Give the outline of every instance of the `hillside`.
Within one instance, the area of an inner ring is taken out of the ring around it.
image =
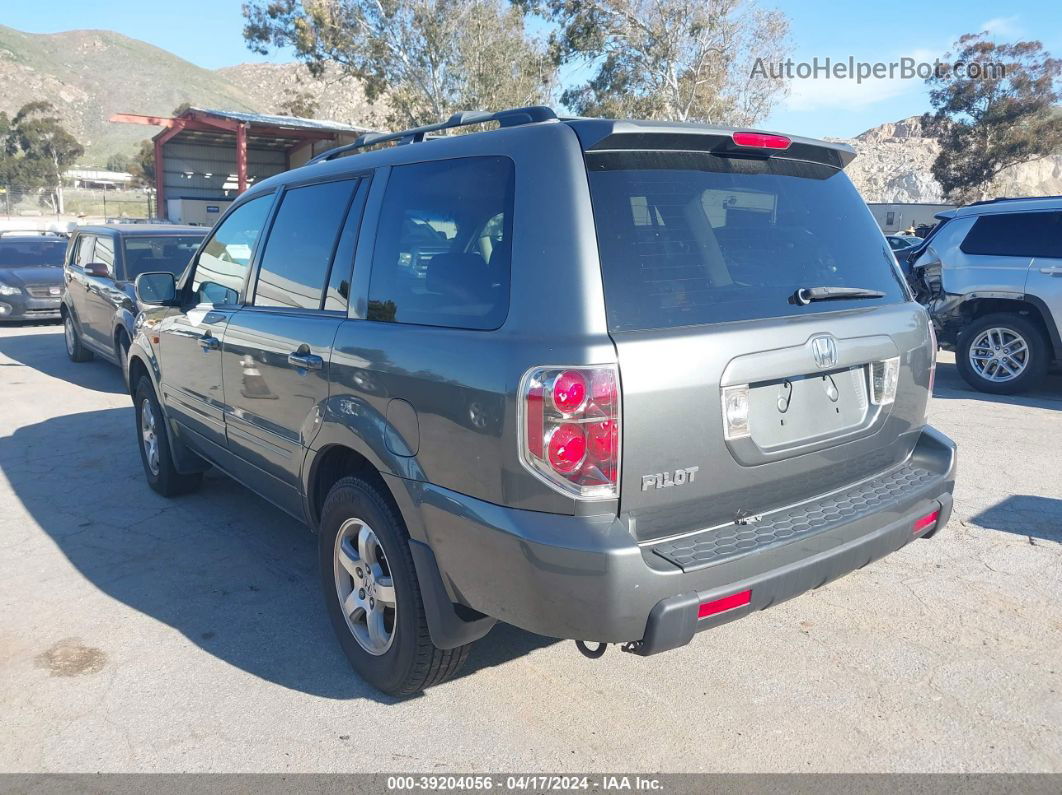
[[[23,33],[0,25],[0,83],[5,89],[0,95],[0,110],[12,113],[27,102],[41,99],[54,103],[68,128],[86,148],[85,163],[101,164],[114,152],[131,153],[136,142],[153,134],[152,128],[113,124],[105,121],[113,112],[130,112],[166,115],[183,102],[239,110],[256,110],[254,101],[241,89],[215,72],[195,66],[162,49],[110,31],[82,30],[44,35]]]
[[[112,153],[131,154],[139,141],[154,135],[155,128],[110,123],[105,120],[115,111],[167,115],[184,102],[202,107],[272,113],[295,113],[306,107],[317,117],[382,129],[384,108],[368,104],[357,81],[334,73],[315,80],[301,64],[246,63],[217,70],[204,69],[149,44],[110,31],[82,30],[53,34],[28,34],[0,25],[0,110],[12,113],[27,102],[44,99],[53,103],[67,126],[87,150],[82,164],[102,166]],[[860,154],[847,170],[867,201],[940,202],[940,189],[929,171],[939,148],[935,140],[923,136],[918,116],[877,126],[848,141]],[[995,194],[1012,196],[1062,194],[1062,154],[1023,165],[1002,174],[994,189]],[[236,42],[233,54],[243,51]]]

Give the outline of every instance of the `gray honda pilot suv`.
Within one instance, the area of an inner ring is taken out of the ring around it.
[[[183,275],[143,274],[136,280],[142,311],[129,362],[140,449],[148,482],[167,497],[194,488],[209,465],[219,468],[316,531],[327,611],[355,671],[381,690],[403,696],[449,678],[497,620],[546,636],[573,639],[592,657],[612,643],[644,656],[685,645],[696,633],[768,607],[874,561],[946,524],[952,505],[955,446],[926,423],[936,347],[925,310],[912,299],[887,243],[843,170],[854,154],[846,145],[709,126],[558,118],[546,107],[501,112],[458,114],[445,123],[394,134],[370,134],[247,190],[214,228]],[[499,128],[462,135],[428,135],[484,122]]]

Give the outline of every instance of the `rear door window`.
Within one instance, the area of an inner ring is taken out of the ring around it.
[[[905,301],[907,296],[891,250],[869,210],[845,174],[829,166],[777,158],[731,158],[696,152],[612,152],[588,154],[587,161],[609,324],[612,330],[664,328],[806,314]],[[831,300],[799,306],[792,299],[797,289],[829,286],[862,288],[884,292],[884,298]]]
[[[1036,212],[1032,213],[999,213],[979,216],[960,246],[965,254],[978,255],[1025,257],[1062,258],[1062,212]]]
[[[399,166],[392,168],[381,209],[370,279],[368,320],[484,330],[500,328],[508,312],[512,245],[514,166],[507,157],[472,157]]]
[[[285,191],[263,251],[253,303],[256,307],[281,307],[303,309],[320,309],[331,262],[357,181],[345,180],[293,188]]]

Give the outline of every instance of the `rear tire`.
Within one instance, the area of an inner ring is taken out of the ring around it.
[[[134,397],[134,403],[139,449],[146,479],[153,490],[165,497],[173,497],[195,490],[202,482],[202,472],[186,474],[179,472],[174,465],[170,450],[170,443],[165,419],[148,376],[141,376]]]
[[[63,318],[65,343],[67,354],[71,361],[80,363],[88,361],[93,358],[93,353],[84,347],[71,315],[66,311]]]
[[[471,644],[448,650],[438,649],[431,641],[405,526],[395,507],[369,482],[359,477],[347,477],[337,482],[329,492],[322,509],[318,538],[320,573],[326,607],[341,647],[358,675],[379,690],[397,697],[409,696],[454,677],[467,658]],[[382,604],[382,616],[374,619],[374,611]],[[379,621],[375,634],[369,627],[375,621]]]
[[[1050,362],[1049,346],[1042,332],[1036,325],[1020,315],[1008,313],[998,313],[977,318],[960,333],[956,347],[956,364],[963,379],[976,390],[992,394],[1015,394],[1035,388],[1046,376]]]

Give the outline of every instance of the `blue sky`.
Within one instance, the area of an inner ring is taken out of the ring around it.
[[[1000,39],[1038,38],[1057,56],[1062,55],[1062,12],[1056,3],[1030,0],[943,2],[920,0],[893,0],[887,3],[842,3],[825,0],[795,0],[784,2],[761,0],[761,5],[781,8],[791,19],[795,62],[821,59],[892,62],[906,56],[926,61],[943,54],[960,34],[990,28]],[[46,33],[77,28],[106,28],[155,44],[203,67],[214,68],[250,61],[288,60],[283,53],[265,59],[248,51],[242,42],[241,0],[184,0],[150,3],[139,0],[109,0],[103,3],[87,3],[82,0],[52,0],[46,3],[8,2],[0,16],[0,24],[29,32]],[[878,124],[928,110],[927,96],[922,80],[864,80],[794,80],[791,93],[761,126],[794,134],[851,136]]]

